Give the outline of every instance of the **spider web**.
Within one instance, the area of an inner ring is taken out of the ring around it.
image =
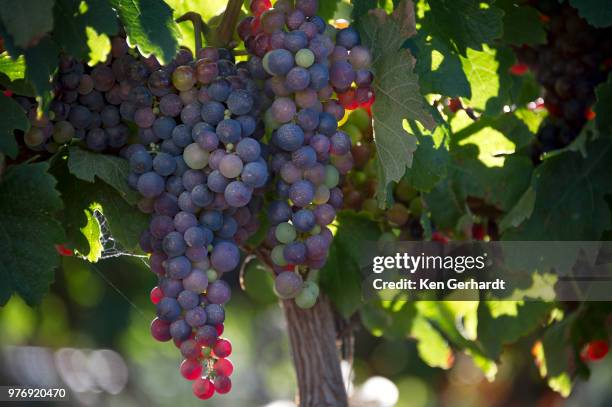
[[[107,220],[103,213],[95,209],[93,213],[100,226],[101,233],[100,236],[100,242],[103,247],[100,259],[115,258],[113,257],[126,256],[136,257],[146,260],[147,256],[138,254],[128,251],[117,241],[113,237]]]

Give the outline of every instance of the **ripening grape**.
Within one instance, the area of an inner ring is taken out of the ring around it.
[[[208,48],[197,53],[205,58],[194,62],[187,51],[182,51],[171,65],[148,77],[148,88],[127,87],[119,111],[124,119],[132,119],[139,128],[141,145],[125,149],[125,155],[130,165],[129,183],[144,196],[138,207],[151,216],[149,229],[142,234],[140,241],[142,249],[151,253],[150,262],[152,271],[159,277],[158,285],[162,298],[155,297],[158,318],[152,327],[153,337],[165,341],[172,338],[185,359],[181,366],[181,374],[193,383],[194,394],[204,400],[214,394],[214,386],[210,380],[215,374],[202,368],[209,358],[217,367],[216,382],[220,394],[231,389],[231,382],[222,378],[230,375],[234,367],[225,359],[232,351],[228,340],[220,339],[225,319],[224,304],[231,299],[230,286],[222,278],[223,274],[238,267],[240,260],[239,244],[257,231],[257,212],[261,210],[260,190],[268,180],[268,171],[259,139],[264,135],[258,117],[261,100],[258,89],[246,71],[239,74],[228,51]],[[103,122],[114,125],[113,111],[104,113]],[[203,346],[212,348],[212,352],[202,352]],[[139,77],[140,65],[133,73]]]

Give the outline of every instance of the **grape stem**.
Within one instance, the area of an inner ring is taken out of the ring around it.
[[[228,3],[220,24],[215,36],[217,42],[212,44],[230,48],[234,48],[236,44],[232,44],[233,37],[238,21],[243,2],[243,0],[228,0]]]
[[[208,27],[203,20],[202,16],[198,13],[190,11],[177,18],[176,21],[178,23],[186,21],[191,21],[193,25],[194,29],[195,44],[195,52],[197,56],[198,51],[202,49],[202,34],[208,32]]]

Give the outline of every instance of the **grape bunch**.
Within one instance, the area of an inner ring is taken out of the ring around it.
[[[516,50],[519,61],[533,71],[537,80],[544,88],[544,104],[550,115],[543,123],[538,132],[537,154],[562,148],[570,143],[577,137],[587,120],[593,117],[591,107],[595,101],[594,88],[605,80],[612,67],[612,28],[598,29],[589,25],[567,1],[561,4],[557,0],[531,2],[541,13],[547,32],[547,43],[535,46],[524,46]]]
[[[160,67],[155,57],[144,58],[134,49],[130,49],[123,35],[112,38],[112,48],[106,62],[90,67],[67,54],[60,58],[58,73],[54,82],[54,98],[51,103],[48,113],[40,115],[35,100],[23,97],[16,97],[17,102],[25,109],[30,120],[31,127],[24,135],[24,142],[27,147],[35,151],[56,152],[59,146],[69,143],[74,139],[82,140],[87,148],[96,152],[109,151],[118,151],[128,143],[129,131],[126,122],[134,121],[135,112],[140,109],[151,109],[153,101],[153,95],[148,83],[149,74]]]
[[[368,68],[371,61],[370,50],[360,45],[359,33],[353,28],[336,29],[317,16],[318,4],[317,0],[299,0],[295,2],[278,0],[272,8],[269,0],[254,0],[249,4],[252,14],[240,23],[238,31],[250,55],[246,65],[253,77],[264,82],[263,93],[272,101],[264,113],[265,128],[270,134],[269,150],[270,154],[269,165],[275,177],[272,189],[275,197],[268,207],[268,219],[271,225],[266,241],[275,273],[275,291],[281,299],[295,299],[296,304],[304,309],[315,305],[320,291],[316,283],[316,271],[325,264],[333,236],[328,226],[334,221],[337,210],[342,207],[343,197],[340,182],[353,166],[350,137],[338,128],[338,122],[345,117],[345,107],[354,109],[360,103],[368,103],[374,99],[371,87],[373,76]]]
[[[151,270],[158,276],[158,285],[151,291],[151,299],[157,309],[157,316],[151,324],[151,334],[159,341],[174,341],[184,358],[179,370],[184,378],[193,381],[193,392],[199,399],[208,399],[216,393],[225,394],[231,389],[232,362],[227,358],[231,353],[231,342],[221,337],[225,319],[224,305],[231,297],[230,285],[222,279],[223,274],[237,268],[240,261],[239,246],[259,228],[257,216],[263,205],[262,192],[268,180],[268,168],[265,159],[265,149],[259,140],[263,135],[259,107],[261,103],[258,88],[245,69],[235,65],[232,54],[224,49],[205,48],[198,51],[197,60],[183,51],[170,65],[151,72],[148,84],[152,94],[152,107],[140,107],[133,112],[134,123],[139,127],[140,143],[131,145],[125,151],[131,171],[127,182],[143,196],[138,205],[141,211],[150,215],[150,227],[142,233],[140,245],[149,254]]]

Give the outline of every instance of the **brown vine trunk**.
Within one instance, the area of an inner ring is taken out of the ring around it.
[[[340,368],[340,358],[336,342],[337,333],[330,301],[322,294],[314,308],[306,310],[301,309],[291,300],[283,301],[283,307],[287,321],[294,365],[296,370],[298,387],[297,402],[300,407],[341,407],[348,406],[347,395]]]

